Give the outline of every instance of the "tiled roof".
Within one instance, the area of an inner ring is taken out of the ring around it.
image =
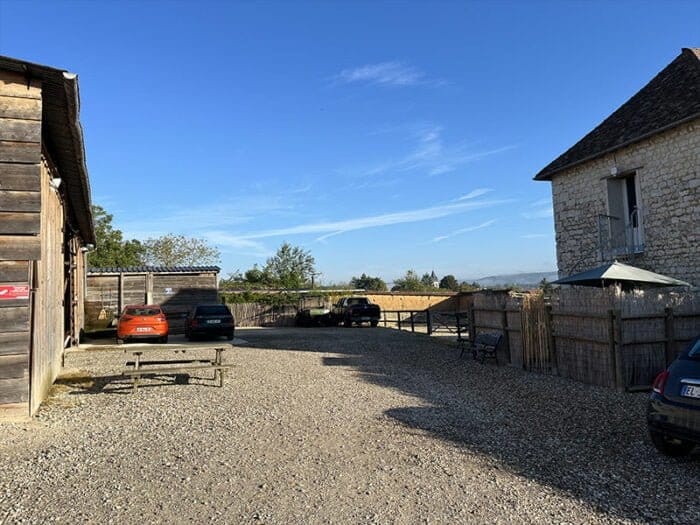
[[[132,267],[120,267],[98,268],[88,268],[88,274],[105,273],[191,273],[220,272],[220,268],[217,266],[134,266]]]
[[[593,159],[676,126],[684,122],[700,117],[700,48],[684,48],[679,56],[658,74],[644,87],[598,126],[568,150],[544,168],[535,176],[535,180],[550,180],[553,175],[563,170]]]

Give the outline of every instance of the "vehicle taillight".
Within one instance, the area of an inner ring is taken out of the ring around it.
[[[664,370],[664,371],[657,375],[653,383],[653,391],[658,394],[663,395],[664,391],[669,375],[670,375],[668,370]]]
[[[198,320],[196,319],[192,319],[191,324],[191,326],[198,326],[199,324]]]

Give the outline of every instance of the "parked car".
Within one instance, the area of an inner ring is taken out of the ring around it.
[[[223,304],[211,304],[209,305],[198,305],[191,311],[186,320],[185,325],[185,336],[190,340],[199,336],[226,336],[228,340],[234,339],[235,322],[232,314],[227,306]]]
[[[117,344],[128,341],[133,340],[153,340],[163,343],[167,343],[168,339],[169,326],[165,314],[159,305],[128,305],[124,309],[119,319],[117,327]]]
[[[296,322],[297,326],[307,327],[316,326],[327,326],[331,324],[330,317],[330,309],[322,307],[308,308],[299,311],[296,316]]]
[[[700,445],[700,337],[697,337],[688,347],[668,368],[656,377],[648,405],[647,420],[652,442],[659,451],[670,456],[680,456],[689,454],[696,445]]]
[[[380,307],[374,304],[366,297],[346,297],[340,299],[333,307],[330,313],[330,317],[332,324],[336,324],[342,323],[346,327],[350,327],[354,323],[359,325],[363,322],[369,322],[374,328],[379,323],[381,312]]]

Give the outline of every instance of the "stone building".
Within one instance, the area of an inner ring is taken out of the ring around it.
[[[700,285],[700,49],[683,49],[682,53],[637,93],[592,131],[538,173],[534,180],[551,181],[552,185],[559,276],[567,276],[613,260],[623,261],[659,273]]]

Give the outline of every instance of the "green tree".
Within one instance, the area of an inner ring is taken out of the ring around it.
[[[440,289],[445,289],[455,291],[459,290],[459,284],[457,280],[454,275],[448,274],[443,277],[440,281],[439,286]]]
[[[244,281],[249,284],[254,286],[261,287],[270,284],[271,279],[269,275],[263,269],[259,268],[256,263],[252,268],[248,270],[244,273]]]
[[[540,281],[539,286],[539,288],[543,290],[543,293],[547,295],[552,293],[553,287],[552,283],[547,280],[548,279],[544,278]]]
[[[361,277],[355,277],[353,276],[349,283],[351,287],[356,288],[362,288],[366,290],[377,291],[386,291],[387,287],[386,283],[379,277],[372,277],[362,273]]]
[[[309,252],[285,242],[281,246],[277,251],[275,255],[267,260],[262,272],[268,276],[272,284],[286,288],[300,288],[310,283],[315,272],[315,259]]]
[[[96,249],[88,253],[88,263],[90,267],[97,268],[137,266],[143,264],[145,251],[141,242],[137,240],[124,240],[122,232],[112,226],[113,215],[107,213],[103,207],[94,204],[92,208],[96,237]]]
[[[424,291],[425,287],[418,275],[415,271],[411,269],[406,272],[403,277],[399,278],[394,281],[394,286],[391,291]]]
[[[463,282],[459,285],[459,291],[466,292],[470,292],[477,291],[481,289],[481,285],[480,285],[475,281],[471,283]]]
[[[145,250],[144,259],[147,264],[169,266],[209,265],[218,263],[220,259],[220,252],[202,239],[187,237],[183,235],[170,234],[155,238],[149,238],[143,244]]]
[[[420,280],[422,285],[423,285],[424,289],[428,289],[433,288],[434,278],[428,273],[424,273]]]

